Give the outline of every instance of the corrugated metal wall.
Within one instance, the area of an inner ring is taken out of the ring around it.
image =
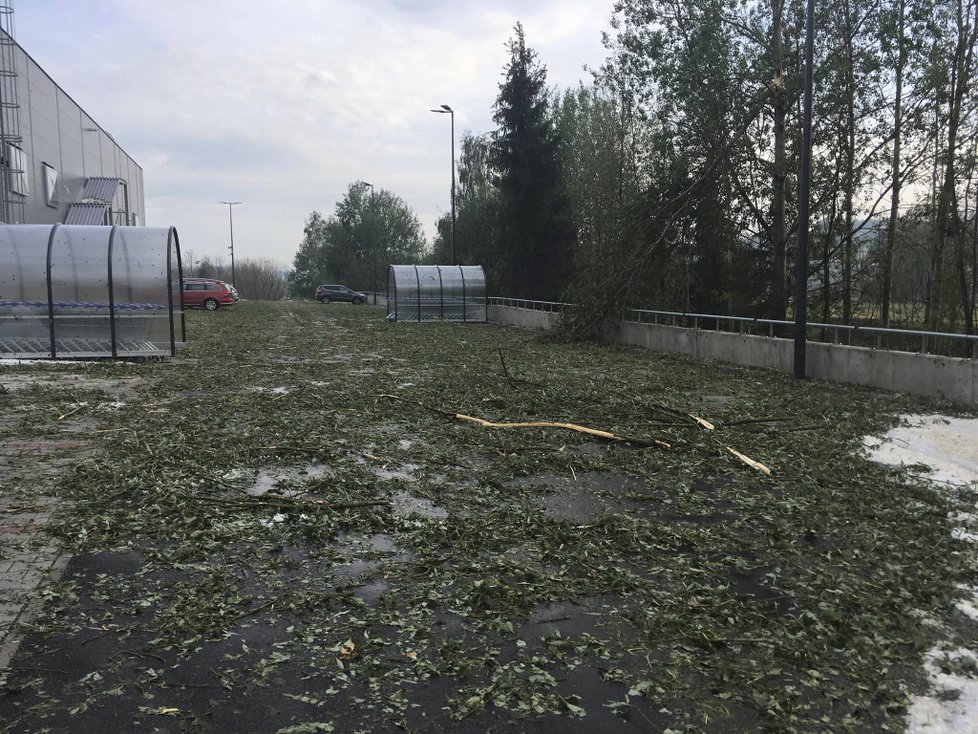
[[[129,207],[136,220],[129,224],[146,225],[143,170],[115,141],[109,133],[103,129],[21,48],[17,46],[18,87],[20,98],[23,148],[28,160],[29,194],[24,203],[25,223],[50,224],[64,222],[68,208],[77,201],[88,177],[107,177],[124,179],[128,186]],[[58,202],[56,206],[48,206],[45,196],[43,164],[58,170]],[[112,211],[124,210],[123,191],[120,186],[116,193]],[[125,224],[117,218],[115,223]]]

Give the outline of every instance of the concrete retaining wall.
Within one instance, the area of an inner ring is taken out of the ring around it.
[[[811,342],[807,346],[807,370],[809,376],[836,382],[864,385],[889,390],[941,398],[972,406],[978,404],[978,360],[974,360]],[[793,372],[793,340],[779,338],[627,322],[612,324],[611,339],[619,343],[644,347],[654,350],[687,354],[702,362],[714,360]],[[490,306],[487,314],[490,322],[537,330],[549,330],[559,318],[559,314],[500,306]]]
[[[487,320],[492,323],[504,324],[532,330],[550,330],[559,318],[559,314],[542,311],[523,309],[489,304],[487,308]]]

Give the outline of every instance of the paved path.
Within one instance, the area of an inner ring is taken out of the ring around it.
[[[67,560],[59,551],[52,538],[43,531],[50,514],[50,499],[37,498],[31,507],[25,507],[17,500],[0,492],[0,669],[8,667],[22,639],[24,626],[31,622],[41,607],[43,597],[36,592],[39,586],[59,576]]]

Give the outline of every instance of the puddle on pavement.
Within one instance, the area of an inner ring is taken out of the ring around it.
[[[371,466],[370,470],[376,477],[382,480],[393,480],[405,482],[417,482],[418,478],[415,473],[421,468],[420,465],[409,463],[401,465],[397,465],[396,468],[389,468],[395,465]]]
[[[390,586],[386,581],[378,579],[367,582],[354,589],[353,594],[368,604],[374,604],[389,590]]]
[[[449,514],[446,509],[425,498],[418,498],[405,491],[399,491],[392,496],[393,512],[396,516],[404,518],[416,514],[427,518],[438,519],[447,518]]]
[[[932,481],[955,484],[978,483],[978,419],[967,419],[936,415],[907,415],[903,417],[905,423],[891,430],[882,437],[868,436],[863,439],[864,446],[871,460],[890,465],[911,468],[923,465],[928,469],[919,473]]]
[[[643,481],[630,476],[584,473],[574,476],[545,475],[510,483],[528,487],[548,489],[553,491],[536,498],[536,503],[549,518],[556,520],[580,523],[592,522],[605,515],[634,512],[645,506],[641,502],[628,496],[648,491]]]
[[[938,415],[903,415],[901,425],[881,436],[866,436],[862,441],[870,460],[902,468],[909,474],[952,488],[978,489],[978,420]],[[907,731],[912,732],[969,730],[966,723],[973,723],[978,705],[978,680],[968,672],[959,674],[949,663],[964,660],[968,668],[974,668],[976,657],[973,651],[959,647],[961,638],[948,632],[925,654],[923,666],[930,691],[911,697],[907,715]],[[978,543],[978,534],[973,532],[975,511],[952,513],[952,537],[965,542]],[[978,609],[978,586],[961,585],[959,589],[964,597],[957,601],[956,612],[973,618],[972,613]]]
[[[700,404],[705,408],[721,408],[732,402],[735,399],[729,396],[715,395],[703,395],[700,399]]]
[[[25,371],[5,370],[0,373],[0,385],[10,392],[16,392],[36,385],[69,389],[97,390],[105,393],[109,396],[129,397],[146,381],[142,378],[97,378],[71,373],[64,370],[40,371]]]
[[[235,469],[225,474],[224,479],[232,481],[242,479],[250,479],[251,485],[244,490],[251,496],[262,496],[273,490],[281,491],[285,496],[297,496],[301,492],[289,486],[301,483],[321,479],[332,474],[333,469],[326,465],[314,464],[305,466],[276,467],[269,469],[263,469],[255,473],[249,470]]]
[[[269,393],[277,395],[284,395],[289,393],[290,388],[285,386],[270,387],[260,386],[254,386],[247,388],[247,391],[261,393]]]
[[[409,554],[402,553],[395,539],[387,533],[378,533],[368,536],[361,533],[345,532],[338,536],[337,541],[341,544],[339,550],[346,553],[352,552],[369,551],[379,553],[400,554],[406,561]]]
[[[403,434],[409,431],[408,427],[404,424],[392,422],[379,422],[366,428],[366,433],[371,434],[385,435],[394,434]]]
[[[414,554],[400,549],[392,535],[384,533],[369,535],[349,532],[340,534],[337,539],[340,544],[339,550],[341,554],[352,559],[334,567],[332,572],[335,579],[352,587],[353,594],[368,604],[375,604],[389,589],[391,585],[383,578],[365,578],[390,564],[407,562],[414,559]],[[367,557],[356,557],[362,555]]]
[[[573,601],[556,601],[540,605],[530,612],[527,621],[522,624],[518,634],[522,638],[533,639],[557,633],[568,638],[586,633],[594,633],[604,617],[617,614],[619,606],[611,596],[592,596]]]

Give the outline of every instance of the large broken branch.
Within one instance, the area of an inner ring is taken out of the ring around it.
[[[651,440],[626,436],[620,436],[607,431],[589,428],[581,425],[571,423],[542,421],[505,423],[498,423],[462,414],[455,414],[456,420],[471,422],[489,428],[558,428],[577,432],[611,441],[621,441],[646,446],[657,446],[670,449],[670,444],[656,439]]]
[[[473,423],[490,428],[557,428],[577,432],[611,441],[629,443],[640,446],[670,448],[670,444],[656,439],[648,439],[619,435],[606,431],[595,429],[572,423],[542,421],[507,423],[497,423],[459,413],[454,413],[427,405],[422,402],[413,400],[407,400],[399,396],[388,394],[382,394],[377,397],[416,404],[424,408],[460,421]]]

